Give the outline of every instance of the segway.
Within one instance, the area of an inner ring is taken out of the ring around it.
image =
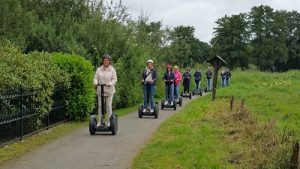
[[[213,90],[208,90],[208,88],[206,86],[204,89],[204,93],[207,93],[212,91]]]
[[[96,132],[111,132],[113,136],[117,134],[118,126],[118,116],[117,114],[113,112],[109,120],[110,120],[110,126],[106,126],[104,123],[104,120],[106,112],[106,105],[105,103],[106,101],[104,97],[104,86],[106,85],[97,85],[101,87],[101,114],[102,112],[101,125],[99,126],[97,126],[97,118],[95,114],[96,111],[97,113],[98,103],[98,96],[96,100],[97,102],[97,103],[94,109],[94,114],[91,114],[89,122],[89,131],[91,135],[95,135]]]
[[[194,95],[198,95],[202,96],[203,94],[203,92],[201,88],[199,87],[198,91],[195,87],[195,89],[193,89],[192,93],[193,97]]]
[[[154,116],[154,118],[158,118],[159,113],[158,102],[155,102],[154,108],[154,112],[151,112],[149,108],[145,108],[147,109],[146,112],[143,112],[144,108],[144,105],[140,105],[138,111],[138,116],[139,118],[143,118],[143,116]],[[150,89],[149,91],[150,87],[149,89],[150,83],[149,85],[146,81],[144,84],[145,85],[147,85],[147,102],[149,106],[150,104]]]
[[[192,92],[188,93],[181,92],[180,96],[186,98],[192,99]]]
[[[174,100],[169,100],[169,99],[167,100],[162,100],[161,103],[161,109],[164,110],[164,108],[173,108],[175,111],[177,106],[177,102],[174,98]],[[168,88],[167,96],[169,96],[166,98],[169,98],[171,94],[172,90],[171,92],[171,84],[167,84]]]

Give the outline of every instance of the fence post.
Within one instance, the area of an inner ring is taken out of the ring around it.
[[[233,110],[234,96],[231,96],[230,101],[230,110],[232,111]]]
[[[20,121],[20,126],[19,130],[20,134],[20,140],[22,140],[23,136],[23,127],[24,129],[23,122],[23,93],[24,95],[22,87],[20,84],[19,93],[19,105]]]
[[[50,116],[49,118],[49,113],[51,110],[47,112],[47,125],[46,129],[48,130],[49,128],[50,118],[49,120]]]

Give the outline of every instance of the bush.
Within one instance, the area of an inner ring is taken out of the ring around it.
[[[82,120],[87,114],[91,112],[94,107],[95,91],[92,82],[94,73],[92,64],[86,60],[82,57],[76,55],[57,53],[55,53],[52,55],[55,62],[60,68],[69,73],[70,77],[70,87],[67,91],[66,96],[66,106],[67,114],[71,120]]]
[[[42,53],[34,52],[27,55],[21,53],[21,51],[13,46],[9,41],[0,38],[0,68],[0,90],[17,89],[21,88],[25,90],[38,90],[37,100],[39,101],[38,111],[41,117],[50,110],[53,103],[51,99],[55,86],[55,85],[59,84],[68,87],[69,76],[56,66],[48,53],[40,52]]]

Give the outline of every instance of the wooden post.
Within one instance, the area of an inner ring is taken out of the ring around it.
[[[216,67],[214,68],[214,72],[213,77],[214,75],[213,82],[213,90],[212,99],[214,102],[215,98],[217,85],[218,73],[218,68]]]
[[[300,158],[299,150],[300,146],[299,148],[299,142],[296,142],[293,147],[293,151],[291,161],[290,165],[291,163],[290,169],[298,169],[300,168],[300,164],[298,163],[300,163],[299,159],[300,161],[299,157]]]
[[[235,96],[231,96],[230,101],[230,111],[234,110],[233,109],[234,97]]]

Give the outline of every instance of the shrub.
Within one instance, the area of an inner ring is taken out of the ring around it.
[[[66,96],[66,106],[67,114],[71,120],[82,120],[94,108],[95,92],[92,82],[94,73],[92,64],[86,60],[82,57],[76,55],[57,53],[55,53],[52,55],[55,62],[60,68],[69,73],[70,77],[70,87],[67,91]]]
[[[9,41],[0,38],[0,68],[0,90],[17,89],[21,88],[24,90],[37,90],[39,91],[36,99],[39,101],[38,111],[41,117],[50,110],[53,103],[51,99],[55,86],[55,85],[59,84],[68,87],[69,76],[56,66],[48,53],[40,52],[34,52],[27,55],[21,53],[21,51],[13,46]]]

